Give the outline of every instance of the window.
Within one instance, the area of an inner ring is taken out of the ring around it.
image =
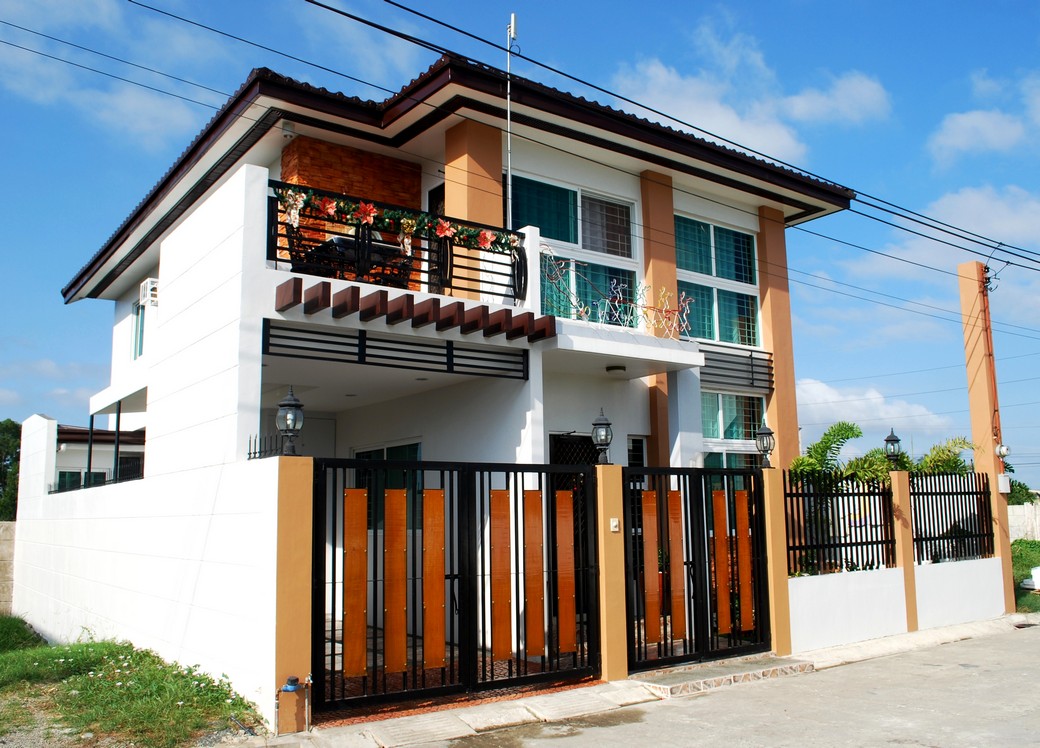
[[[636,278],[635,271],[598,264],[557,257],[555,263],[549,256],[542,256],[542,312],[553,316],[574,319],[585,313],[590,321],[625,326],[634,326],[638,323],[637,315],[631,314]]]
[[[132,310],[133,322],[133,330],[132,351],[134,360],[143,355],[144,336],[145,326],[145,307],[138,302],[134,302]]]
[[[634,261],[630,205],[576,189],[546,184],[519,176],[513,176],[513,226],[533,225],[540,227],[543,238],[570,245],[557,248],[552,258],[542,257],[542,313],[564,318],[580,318],[602,323],[625,326],[637,326],[639,318],[633,307],[637,278],[637,267]]]
[[[630,211],[629,206],[599,198],[582,195],[582,248],[588,250],[626,258],[632,258]]]
[[[725,342],[748,346],[755,346],[759,345],[757,323],[757,297],[718,289],[717,293],[718,299],[719,331],[719,340]]]
[[[702,429],[706,450],[704,466],[710,468],[734,468],[757,467],[761,462],[754,442],[759,426],[763,423],[764,399],[759,396],[709,392],[701,392],[702,415]]]
[[[577,194],[574,190],[546,184],[514,175],[513,180],[512,200],[513,226],[518,228],[529,225],[539,227],[543,237],[557,240],[577,245]]]
[[[407,489],[406,510],[406,521],[408,529],[422,529],[417,507],[422,493],[422,473],[404,469],[377,469],[368,470],[358,469],[356,476],[356,486],[369,490],[368,517],[368,529],[382,529],[384,520],[384,490],[389,489]],[[360,460],[418,462],[421,458],[421,443],[411,443],[367,450],[359,450],[355,452],[355,458]]]
[[[81,473],[79,470],[73,471],[59,471],[58,478],[58,482],[57,491],[65,491],[79,489],[81,485]]]
[[[702,392],[702,431],[705,439],[713,439],[753,441],[761,424],[764,408],[763,398],[756,396]]]
[[[686,309],[685,336],[748,346],[760,346],[758,319],[754,236],[748,234],[675,215],[676,260],[679,277],[678,289],[690,302]]]

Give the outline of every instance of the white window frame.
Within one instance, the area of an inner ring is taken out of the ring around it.
[[[678,249],[676,249],[676,270],[677,280],[710,288],[712,292],[712,320],[714,337],[709,342],[736,348],[761,350],[763,337],[760,293],[758,285],[740,282],[717,276],[717,252],[715,238],[715,228],[723,228],[751,236],[754,248],[753,257],[755,279],[761,279],[761,270],[759,263],[757,234],[743,228],[711,221],[693,214],[676,211],[674,216],[710,225],[710,253],[711,275],[680,268],[678,262]],[[753,297],[756,303],[756,320],[757,344],[752,346],[720,340],[720,320],[718,294],[719,290],[727,291]],[[685,340],[709,340],[691,335],[682,335]]]

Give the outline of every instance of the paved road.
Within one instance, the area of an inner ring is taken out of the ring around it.
[[[539,723],[431,745],[459,748],[534,746],[621,746],[663,748],[670,746],[897,746],[904,747],[1009,746],[1040,745],[1040,630],[1038,626],[857,663],[808,674],[745,684],[701,695],[648,703],[561,723]]]

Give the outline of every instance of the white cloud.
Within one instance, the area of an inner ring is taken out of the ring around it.
[[[21,396],[16,392],[12,390],[0,388],[0,406],[8,406],[20,404],[21,400]]]
[[[968,112],[949,114],[945,116],[937,131],[928,138],[927,147],[934,159],[941,165],[947,165],[960,155],[966,153],[997,152],[1008,152],[1022,142],[1026,133],[1025,126],[1019,117],[995,110],[977,110]]]
[[[810,89],[781,100],[781,110],[794,120],[804,122],[843,122],[857,124],[870,120],[886,118],[890,112],[890,103],[887,91],[876,79],[859,72],[852,71],[834,79],[828,90]]]
[[[862,73],[853,71],[834,76],[826,89],[811,88],[785,96],[781,79],[769,66],[755,39],[745,34],[722,35],[710,24],[704,23],[693,34],[693,49],[704,63],[700,68],[685,72],[654,57],[621,66],[612,81],[613,88],[626,97],[672,115],[699,128],[784,161],[798,162],[806,158],[807,148],[793,125],[816,122],[857,124],[887,116],[890,108],[888,94],[878,81]],[[652,119],[661,119],[660,115],[644,110],[635,112]],[[631,109],[631,104],[619,103],[622,108]]]
[[[938,430],[948,427],[951,422],[947,416],[932,413],[926,406],[898,399],[889,399],[875,387],[857,387],[837,388],[815,379],[800,379],[796,386],[798,403],[799,421],[807,429],[822,433],[829,425],[839,421],[850,421],[859,425],[865,430],[878,422],[893,423],[905,430]]]
[[[1040,74],[1033,74],[1022,81],[1021,88],[1026,112],[1031,121],[1035,125],[1040,126]]]
[[[0,17],[10,22],[40,30],[87,27],[114,30],[121,24],[123,4],[118,0],[76,0],[72,2],[65,0],[33,0],[29,2],[22,0],[0,0]]]
[[[165,145],[173,134],[187,133],[199,127],[199,107],[158,93],[123,84],[107,91],[70,92],[69,101],[99,124],[131,137],[147,149],[158,149]]]
[[[1007,85],[1005,81],[999,80],[990,76],[988,70],[983,69],[974,71],[970,75],[970,80],[973,96],[978,99],[990,99],[999,96],[1005,92]]]
[[[769,111],[770,107],[755,105],[745,106],[742,111],[725,101],[729,95],[729,85],[704,75],[685,76],[658,60],[647,60],[624,68],[615,75],[613,85],[622,95],[673,115],[700,128],[785,161],[797,161],[805,158],[806,148],[792,128],[779,120]],[[655,119],[661,118],[644,110],[635,113]],[[671,126],[677,125],[666,121]]]

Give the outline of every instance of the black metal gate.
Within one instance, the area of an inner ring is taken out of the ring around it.
[[[626,490],[626,559],[629,665],[631,671],[687,662],[769,651],[770,644],[763,498],[761,470],[625,468],[624,475]]]
[[[313,652],[314,701],[317,709],[333,709],[380,700],[416,698],[442,693],[514,686],[527,682],[572,679],[599,674],[593,466],[502,465],[362,460],[315,460],[314,499]]]

